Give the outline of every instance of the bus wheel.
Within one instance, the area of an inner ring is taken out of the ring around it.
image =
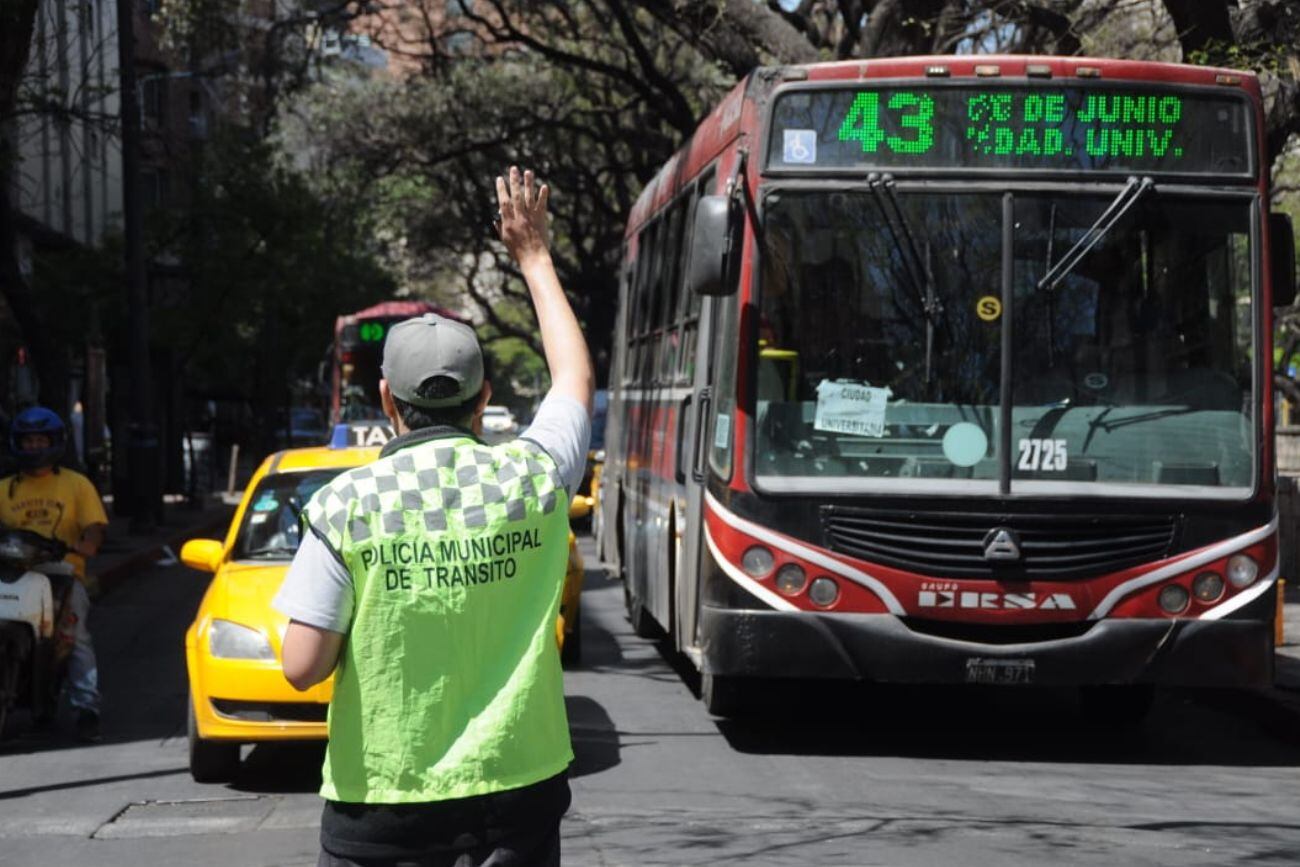
[[[700,688],[701,699],[710,714],[723,717],[742,716],[749,708],[747,684],[744,679],[733,676],[719,675],[705,672],[701,673]]]
[[[1086,720],[1098,725],[1116,728],[1133,728],[1141,725],[1150,711],[1155,696],[1155,687],[1151,684],[1126,684],[1082,687],[1080,693],[1083,715]]]
[[[624,598],[627,617],[634,633],[638,638],[655,639],[663,637],[663,631],[645,607],[641,599],[631,592],[629,585],[625,578],[624,583]]]

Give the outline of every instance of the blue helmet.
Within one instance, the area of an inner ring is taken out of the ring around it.
[[[58,414],[44,407],[34,406],[21,411],[14,419],[10,428],[10,448],[23,468],[28,469],[51,465],[57,462],[63,455],[66,443],[66,428]],[[32,434],[44,434],[49,438],[50,444],[46,449],[24,450],[22,446],[23,437]]]

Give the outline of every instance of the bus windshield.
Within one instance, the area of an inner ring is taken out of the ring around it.
[[[1014,494],[1126,493],[1138,496],[1244,496],[1253,480],[1251,207],[1248,199],[1206,199],[1158,191],[1141,198],[1080,259],[1043,280],[1115,200],[1113,194],[1054,192],[1015,193],[1010,310],[1003,302],[1002,193],[898,192],[780,189],[766,196],[753,467],[759,485],[774,490],[853,488],[991,492],[1006,484]],[[1010,436],[1002,431],[1002,330],[1010,319]],[[1001,450],[1009,451],[1010,478],[1005,478]]]
[[[338,392],[338,417],[335,422],[366,421],[384,418],[379,395],[383,342],[388,329],[404,317],[368,318],[360,322],[346,324],[339,330],[337,350],[339,368],[337,372]]]

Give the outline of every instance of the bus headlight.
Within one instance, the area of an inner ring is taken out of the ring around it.
[[[215,618],[209,628],[208,637],[210,651],[213,657],[229,659],[275,660],[275,655],[265,636],[258,631],[234,622]]]
[[[1253,583],[1258,575],[1258,565],[1251,557],[1245,554],[1238,554],[1233,556],[1228,560],[1226,574],[1229,582],[1234,588],[1241,589]]]
[[[1223,578],[1214,572],[1203,572],[1196,576],[1192,585],[1193,594],[1199,602],[1208,603],[1218,600],[1222,595],[1225,587]]]
[[[800,565],[788,562],[777,571],[774,582],[778,590],[788,595],[795,595],[803,590],[807,581],[806,573]]]
[[[817,605],[821,607],[828,607],[834,604],[838,598],[839,592],[837,583],[831,578],[824,576],[819,576],[812,581],[809,590],[809,598]]]
[[[1185,588],[1177,584],[1171,584],[1161,589],[1158,595],[1158,603],[1165,612],[1171,614],[1178,614],[1186,609],[1190,600],[1188,592]]]
[[[756,578],[762,578],[770,573],[774,565],[774,557],[771,551],[761,546],[753,546],[745,551],[741,560],[741,568],[750,576]]]

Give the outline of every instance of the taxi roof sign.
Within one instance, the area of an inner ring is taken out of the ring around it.
[[[329,445],[333,449],[340,449],[358,447],[382,447],[395,437],[395,432],[391,424],[385,420],[371,420],[350,422],[337,424],[333,430]]]

